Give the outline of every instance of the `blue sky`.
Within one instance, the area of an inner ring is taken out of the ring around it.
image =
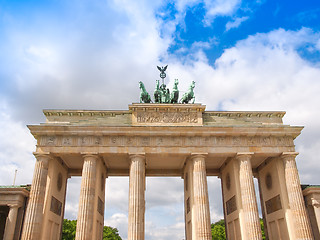
[[[320,4],[317,0],[293,1],[258,0],[254,1],[236,0],[172,0],[168,1],[126,0],[73,0],[31,1],[0,0],[0,185],[12,184],[14,170],[18,169],[17,184],[31,183],[35,159],[32,154],[35,149],[35,141],[26,128],[26,124],[38,124],[45,121],[41,109],[127,109],[128,104],[139,101],[138,81],[143,81],[148,91],[152,92],[160,73],[155,66],[168,65],[166,84],[171,88],[175,78],[179,78],[179,89],[184,92],[192,80],[196,82],[196,101],[206,105],[208,110],[264,110],[285,111],[284,124],[305,126],[301,136],[296,139],[296,148],[300,153],[297,159],[301,182],[319,185],[320,127],[320,93]],[[177,178],[147,178],[146,240],[184,239],[183,199],[182,180]],[[105,223],[118,228],[124,240],[127,235],[127,200],[128,178],[108,178],[107,185]],[[223,217],[219,178],[208,177],[211,217],[212,223]],[[76,219],[80,178],[71,178],[69,182],[66,212],[66,218]]]

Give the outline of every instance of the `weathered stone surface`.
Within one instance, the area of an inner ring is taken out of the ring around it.
[[[144,220],[145,212],[145,156],[141,155],[131,155],[130,157],[131,163],[130,167],[129,192],[129,203],[128,226],[128,240],[144,240],[145,224]]]
[[[284,162],[286,183],[288,194],[289,203],[292,214],[293,219],[295,228],[294,229],[296,239],[312,240],[313,238],[311,227],[306,210],[303,198],[298,171],[296,166],[295,157],[298,153],[284,153],[282,156]]]
[[[52,159],[48,153],[42,154],[36,153],[35,155],[37,159],[34,172],[31,190],[29,196],[29,200],[25,216],[23,230],[21,239],[26,240],[35,240],[40,239],[42,231],[42,225],[44,201],[46,188],[48,169],[49,160]]]
[[[301,203],[301,197],[295,186],[299,183],[293,162],[286,162],[285,167],[277,162],[283,152],[295,152],[294,139],[301,133],[302,127],[287,126],[282,123],[283,112],[245,112],[205,111],[205,106],[200,104],[131,104],[128,111],[47,110],[44,111],[48,121],[40,125],[28,126],[37,141],[37,153],[49,152],[60,165],[59,171],[64,174],[58,183],[59,178],[51,171],[48,177],[53,177],[55,181],[47,185],[48,200],[56,196],[61,203],[53,206],[64,205],[63,190],[67,176],[82,176],[77,232],[76,239],[102,239],[104,204],[104,180],[108,171],[108,176],[130,176],[129,185],[129,201],[128,240],[144,240],[145,186],[145,176],[183,176],[185,180],[185,204],[186,236],[194,240],[211,239],[209,207],[206,176],[221,176],[228,231],[228,239],[261,239],[261,233],[253,183],[253,173],[269,181],[267,185],[262,187],[262,200],[263,204],[278,194],[282,208],[270,201],[270,211],[263,206],[263,210],[268,212],[266,217],[269,239],[287,239],[295,234],[309,239],[308,229]],[[59,229],[60,218],[58,208],[46,205],[45,229]],[[290,219],[283,213],[287,211],[293,214],[299,227],[294,229]],[[40,167],[41,171],[35,170],[35,176],[40,176],[44,180],[45,168]],[[38,190],[35,199],[43,202],[40,192],[45,191],[45,187]],[[55,217],[54,227],[50,227],[49,217]],[[277,170],[276,174],[265,175],[273,168]],[[34,222],[30,225],[38,224],[40,217],[34,217]],[[47,239],[45,234],[38,238],[25,238],[28,239]],[[286,182],[286,177],[293,179],[294,184]],[[44,181],[35,181],[35,185],[39,187]]]

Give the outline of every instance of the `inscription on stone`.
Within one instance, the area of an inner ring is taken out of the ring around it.
[[[237,208],[236,199],[234,195],[233,197],[226,202],[226,206],[227,214],[228,215],[237,210]]]
[[[137,115],[137,122],[140,123],[197,123],[198,121],[198,117],[197,113],[175,113],[177,112],[170,113],[172,112],[167,113],[153,112],[154,113],[142,112],[138,112]]]
[[[50,211],[58,215],[59,216],[61,216],[62,206],[62,202],[61,202],[53,196],[52,195],[51,202]]]
[[[279,210],[282,209],[281,198],[280,200],[280,195],[278,195],[270,199],[265,202],[267,214],[270,214]]]
[[[101,201],[100,197],[98,197],[98,201],[97,210],[103,217],[104,214],[104,204],[102,200]]]

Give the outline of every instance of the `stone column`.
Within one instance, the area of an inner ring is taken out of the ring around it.
[[[293,220],[294,224],[293,226],[295,233],[296,239],[301,239],[308,240],[313,238],[311,227],[304,202],[298,171],[296,165],[295,158],[298,153],[292,152],[286,152],[281,155],[284,162],[285,173],[286,185],[288,194],[289,206],[292,213]]]
[[[206,174],[205,155],[201,155],[197,154],[192,156],[191,159],[193,166],[193,171],[192,175],[193,179],[193,206],[195,209],[195,220],[197,221],[192,223],[192,227],[195,234],[192,234],[197,238],[194,240],[211,240],[212,238],[211,232],[210,215],[208,194],[207,179]]]
[[[317,224],[318,226],[318,230],[320,234],[320,205],[319,201],[315,200],[317,199],[312,199],[312,206],[313,206],[316,219]]]
[[[16,223],[18,211],[19,205],[15,204],[16,205],[9,205],[10,208],[6,223],[4,235],[4,238],[2,239],[8,240],[12,240],[14,236],[14,234]]]
[[[78,214],[77,221],[76,236],[75,240],[92,240],[93,224],[93,218],[95,210],[94,208],[95,192],[95,188],[96,170],[97,162],[99,158],[97,154],[87,154],[83,156],[84,160],[82,173],[81,188],[80,193]]]
[[[128,240],[144,240],[145,236],[144,237],[145,225],[144,221],[145,209],[145,155],[131,155],[130,157],[131,163],[130,168],[129,191],[129,205],[128,228]]]
[[[33,179],[30,192],[28,205],[26,210],[24,223],[22,235],[21,240],[39,240],[41,235],[43,214],[44,200],[46,191],[46,187],[48,170],[49,161],[51,158],[49,153],[34,153],[37,160],[35,166],[34,172]]]
[[[253,153],[238,153],[236,157],[239,162],[239,174],[240,186],[242,206],[244,215],[244,219],[245,223],[244,222],[245,230],[247,235],[247,239],[254,240],[258,239],[262,239],[262,235],[259,217],[257,204],[254,185],[253,178],[251,163],[251,157]]]

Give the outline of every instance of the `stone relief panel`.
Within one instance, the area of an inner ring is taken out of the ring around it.
[[[228,215],[237,210],[236,198],[234,195],[233,197],[229,199],[226,203],[226,207],[227,215]]]
[[[51,200],[50,211],[58,215],[59,216],[61,216],[62,208],[62,202],[57,199],[53,196],[52,196]]]
[[[292,137],[288,136],[278,137],[271,136],[267,137],[255,136],[256,137],[236,136],[171,136],[123,136],[119,135],[117,136],[41,136],[38,141],[38,146],[118,146],[169,146],[201,146],[205,147],[216,146],[242,146],[249,147],[253,146],[276,147],[280,146],[285,147],[290,147],[294,146]]]
[[[98,199],[97,210],[103,217],[104,213],[104,203],[99,196]]]
[[[169,112],[165,113],[161,112],[137,112],[137,123],[198,123],[198,114],[196,113],[189,113],[185,112],[181,113],[173,112]]]
[[[267,214],[270,214],[277,211],[282,209],[282,207],[280,195],[278,195],[266,201],[265,203]]]

